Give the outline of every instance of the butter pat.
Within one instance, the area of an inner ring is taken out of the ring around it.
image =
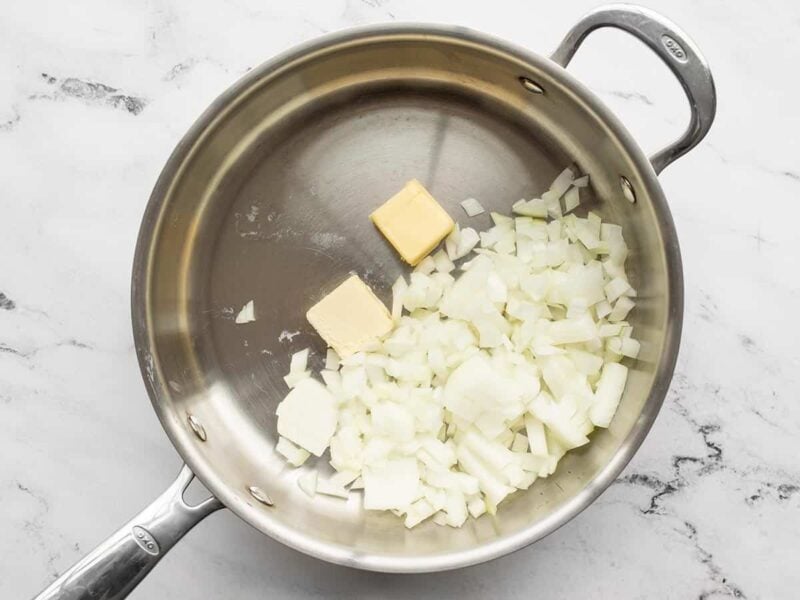
[[[403,189],[387,201],[369,216],[372,221],[408,264],[415,266],[437,246],[450,232],[454,226],[453,220],[422,185],[418,180],[410,180]]]
[[[374,294],[368,286],[363,283],[357,275],[352,275],[308,311],[306,315],[307,319],[329,346],[333,348],[340,357],[344,358],[360,350],[369,343],[389,333],[393,326],[391,315],[385,306]]]

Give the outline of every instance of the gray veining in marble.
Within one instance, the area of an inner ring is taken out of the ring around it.
[[[0,598],[28,598],[158,494],[177,472],[180,463],[147,402],[133,352],[128,300],[131,259],[140,216],[158,172],[182,133],[216,95],[255,64],[303,40],[351,25],[395,20],[456,23],[487,31],[546,54],[581,14],[597,3],[588,0],[544,4],[507,0],[484,3],[384,0],[313,0],[269,3],[252,0],[55,3],[35,0],[4,4],[0,21],[0,475]],[[787,1],[720,3],[647,1],[689,31],[712,64],[720,98],[717,121],[706,141],[661,176],[682,243],[687,289],[685,330],[677,372],[665,406],[644,446],[621,477],[590,509],[542,542],[501,560],[453,573],[402,577],[358,572],[317,562],[276,544],[224,511],[209,518],[172,552],[132,596],[139,599],[372,598],[795,598],[800,585],[800,470],[796,443],[800,436],[800,232],[800,83],[800,6]],[[641,45],[617,32],[599,32],[581,51],[570,68],[616,111],[649,152],[682,131],[688,112],[677,84]]]

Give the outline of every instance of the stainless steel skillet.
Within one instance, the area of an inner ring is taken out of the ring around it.
[[[715,115],[715,84],[698,49],[675,25],[649,10],[620,4],[597,10],[582,18],[549,59],[466,29],[417,25],[361,28],[315,40],[255,69],[216,100],[179,143],[157,182],[142,222],[132,276],[132,313],[137,352],[148,393],[164,428],[187,465],[165,493],[44,591],[39,598],[123,598],[186,532],[208,514],[224,506],[272,538],[321,559],[358,568],[392,572],[415,572],[451,569],[490,560],[543,538],[589,505],[619,474],[644,439],[664,399],[676,361],[682,320],[683,283],[677,236],[656,174],[703,139]],[[494,210],[507,212],[512,201],[542,192],[560,169],[572,162],[592,177],[590,209],[623,226],[631,252],[627,267],[640,296],[633,323],[643,349],[611,428],[593,435],[592,443],[564,458],[557,473],[504,503],[495,518],[486,516],[458,530],[425,524],[409,532],[394,516],[363,511],[359,499],[307,498],[296,485],[296,476],[275,453],[275,407],[285,393],[282,380],[291,352],[310,345],[319,357],[324,347],[303,319],[306,308],[354,269],[385,299],[403,266],[368,221],[368,213],[409,179],[418,177],[456,218],[462,216],[457,202],[472,195]],[[648,159],[610,111],[564,69],[585,36],[599,27],[615,27],[633,34],[664,60],[681,83],[691,103],[691,123],[680,139]],[[195,473],[214,497],[189,507],[181,495]],[[257,322],[235,326],[232,315],[248,300],[255,299]]]

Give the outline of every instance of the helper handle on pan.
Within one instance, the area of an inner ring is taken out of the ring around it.
[[[643,42],[665,62],[679,81],[687,96],[691,112],[689,127],[679,139],[658,152],[649,159],[657,175],[668,165],[689,151],[703,139],[713,122],[716,110],[716,95],[714,81],[706,61],[691,39],[673,23],[661,15],[646,8],[624,4],[618,4],[599,8],[589,13],[573,27],[550,58],[562,67],[566,67],[587,35],[598,28],[614,27],[631,34]]]
[[[194,476],[188,466],[184,465],[177,478],[163,494],[80,561],[71,567],[35,598],[35,600],[118,600],[126,597],[172,547],[195,525],[205,517],[223,506],[220,501],[212,497],[194,506],[187,505],[182,495]]]

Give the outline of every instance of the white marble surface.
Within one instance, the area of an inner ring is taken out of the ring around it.
[[[145,396],[133,351],[129,312],[129,273],[139,218],[159,170],[179,137],[209,102],[250,67],[302,40],[350,25],[394,20],[456,23],[487,31],[546,54],[594,0],[542,4],[505,0],[478,3],[387,0],[322,0],[274,3],[240,0],[208,2],[92,0],[77,3],[33,1],[3,4],[0,21],[0,345],[0,598],[25,598],[33,594],[154,497],[175,474],[180,461],[162,431]],[[661,176],[680,234],[686,274],[687,311],[679,365],[669,397],[655,427],[621,479],[579,517],[541,543],[493,563],[447,574],[394,576],[356,572],[318,562],[278,545],[226,512],[216,513],[188,536],[134,593],[133,598],[541,598],[795,598],[800,587],[800,468],[798,464],[800,364],[798,309],[800,302],[800,83],[800,7],[789,1],[718,3],[679,0],[647,3],[675,20],[691,33],[712,64],[720,98],[716,125],[704,143]],[[679,89],[656,59],[620,33],[602,32],[589,41],[571,68],[619,114],[648,151],[682,131],[687,114]]]

